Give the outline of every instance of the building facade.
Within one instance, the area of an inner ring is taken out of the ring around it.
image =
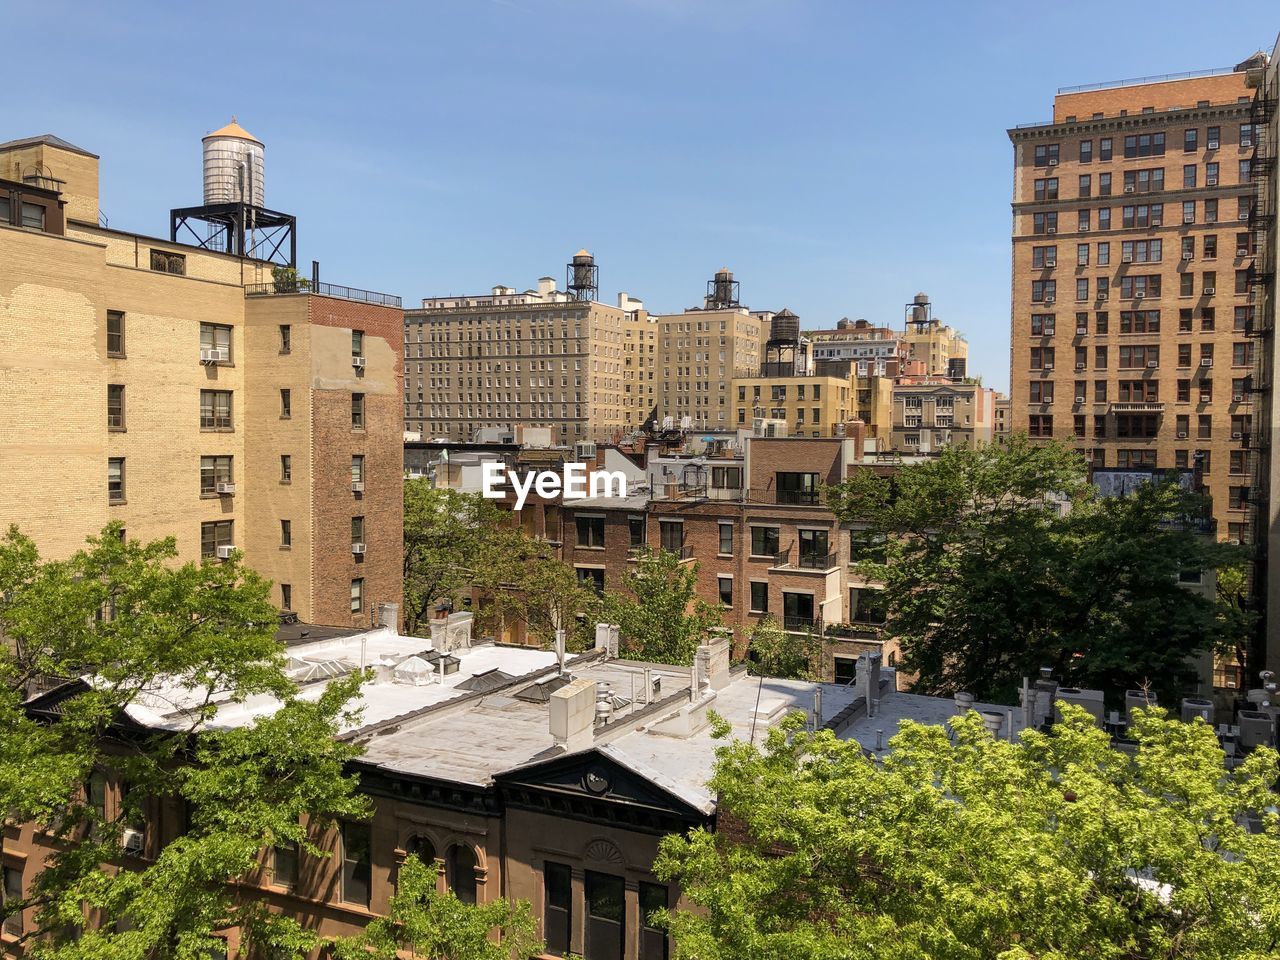
[[[399,414],[401,310],[277,286],[273,263],[102,227],[98,208],[96,155],[49,135],[0,145],[0,350],[8,370],[0,382],[0,435],[11,481],[0,492],[0,525],[17,524],[50,559],[66,557],[113,520],[133,539],[174,537],[180,561],[218,558],[237,548],[247,564],[274,581],[274,600],[309,623],[368,626],[378,603],[399,604],[401,586],[402,451]]]
[[[1221,537],[1247,539],[1256,344],[1250,334],[1258,303],[1248,280],[1257,247],[1251,217],[1256,209],[1250,164],[1256,142],[1245,65],[1196,78],[1147,80],[1059,91],[1050,121],[1009,130],[1014,148],[1011,429],[1074,444],[1096,467],[1194,468],[1203,476]]]
[[[424,298],[420,309],[406,311],[404,326],[405,400],[404,430],[427,439],[470,441],[477,429],[504,428],[517,424],[551,428],[556,443],[608,439],[626,428],[628,410],[634,420],[636,394],[625,391],[626,331],[642,307],[624,294],[618,307],[595,301],[595,288],[570,291],[558,290],[554,278],[543,277],[536,288],[520,293],[509,287],[494,287],[489,296]],[[591,256],[582,250],[574,259]]]
[[[893,388],[892,426],[889,441],[890,448],[905,453],[929,454],[938,452],[946,447],[975,448],[988,444],[994,439],[995,391],[972,382],[953,380],[942,377],[903,377]]]

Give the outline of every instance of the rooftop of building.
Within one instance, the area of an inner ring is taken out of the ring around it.
[[[100,159],[97,155],[62,138],[50,133],[12,140],[0,143],[0,152],[23,148],[28,146],[45,145],[81,154],[94,159]]]

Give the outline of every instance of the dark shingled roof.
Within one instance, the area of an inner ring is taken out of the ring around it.
[[[0,150],[4,150],[40,144],[45,144],[98,159],[98,156],[55,135],[46,134],[0,143]]]

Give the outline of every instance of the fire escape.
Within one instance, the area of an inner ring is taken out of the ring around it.
[[[1268,555],[1267,544],[1270,520],[1271,436],[1270,424],[1277,399],[1274,393],[1276,292],[1274,268],[1276,253],[1277,182],[1275,176],[1278,140],[1276,125],[1277,81],[1263,72],[1252,103],[1250,121],[1255,145],[1249,168],[1254,194],[1249,220],[1249,246],[1243,253],[1247,257],[1248,303],[1250,311],[1245,333],[1255,341],[1253,374],[1250,379],[1250,393],[1254,395],[1252,429],[1241,437],[1248,456],[1252,483],[1249,493],[1248,536],[1252,558],[1249,589],[1249,606],[1260,615],[1256,633],[1245,670],[1247,676],[1253,676],[1265,657],[1268,614],[1266,610]]]

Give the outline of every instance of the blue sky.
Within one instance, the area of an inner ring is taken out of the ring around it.
[[[567,257],[584,244],[598,256],[603,300],[625,289],[659,312],[696,305],[716,268],[732,267],[752,308],[793,308],[807,327],[826,326],[843,315],[896,324],[917,289],[930,293],[938,316],[967,332],[975,371],[1002,390],[1008,384],[1010,147],[1006,127],[1047,118],[1058,86],[1227,66],[1274,42],[1280,19],[1274,0],[1237,0],[1227,8],[1201,2],[888,3],[744,0],[481,0],[409,3],[54,3],[10,5],[5,34],[51,43],[12,43],[0,68],[6,90],[0,140],[52,131],[102,156],[102,208],[115,228],[162,235],[169,208],[200,202],[200,138],[234,115],[267,145],[266,204],[299,216],[300,261],[320,260],[327,281],[402,294],[407,305],[426,295],[484,291],[497,282],[525,289],[544,273],[562,278]]]

